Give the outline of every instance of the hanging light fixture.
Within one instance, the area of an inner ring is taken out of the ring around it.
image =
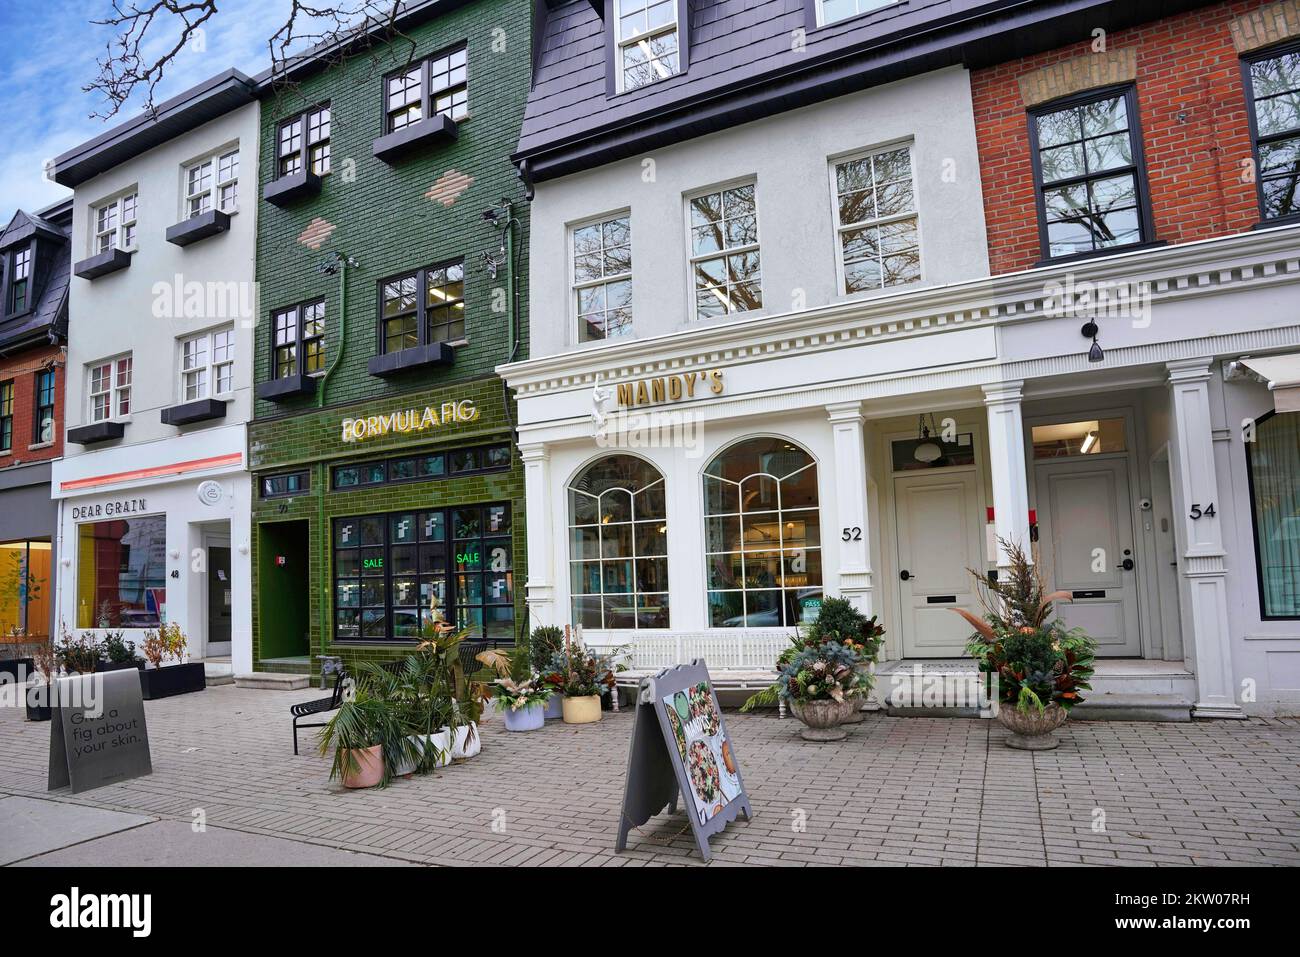
[[[923,412],[919,418],[918,431],[919,444],[914,449],[913,456],[915,460],[927,465],[939,459],[943,454],[941,446],[931,438],[931,429],[926,423],[926,417]],[[930,417],[931,426],[933,423],[933,415],[931,412]]]
[[[1090,320],[1082,326],[1080,331],[1082,336],[1091,339],[1092,343],[1088,353],[1088,362],[1101,362],[1104,358],[1104,353],[1098,342],[1099,327],[1095,322]]]

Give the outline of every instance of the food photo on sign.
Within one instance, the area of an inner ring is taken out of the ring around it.
[[[686,689],[662,697],[662,704],[689,780],[697,818],[701,824],[708,821],[742,792],[734,758],[717,711],[711,688],[707,682],[700,682]]]

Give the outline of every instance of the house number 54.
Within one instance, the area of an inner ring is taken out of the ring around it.
[[[1203,517],[1213,517],[1217,514],[1214,503],[1210,503],[1203,508],[1200,504],[1192,504],[1190,512],[1190,518],[1194,520],[1198,520]]]
[[[860,527],[846,527],[842,529],[842,540],[846,542],[853,541],[862,541],[862,531]]]

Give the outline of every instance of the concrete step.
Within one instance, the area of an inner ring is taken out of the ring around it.
[[[300,690],[308,687],[310,683],[309,675],[302,674],[291,674],[268,672],[256,672],[234,676],[234,683],[237,687],[270,690]]]
[[[1168,722],[1187,722],[1191,720],[1192,703],[1189,699],[1170,694],[1130,693],[1098,693],[1094,691],[1086,695],[1085,701],[1071,709],[1071,720],[1112,720]]]
[[[233,666],[228,659],[204,659],[205,681],[208,686],[228,685],[235,683]]]

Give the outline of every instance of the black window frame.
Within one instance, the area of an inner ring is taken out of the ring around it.
[[[503,633],[483,622],[478,639],[502,643],[513,642],[518,624],[515,537],[516,507],[510,500],[495,500],[425,508],[416,507],[382,512],[358,512],[332,517],[329,528],[330,641],[337,645],[417,642],[421,636],[397,636],[393,634],[394,608],[415,609],[418,617],[423,608],[417,593],[416,605],[393,606],[393,579],[414,579],[418,593],[422,581],[443,578],[445,598],[440,609],[444,620],[462,625],[460,613],[463,608],[479,608],[486,617],[487,608],[509,608],[509,624]],[[471,562],[456,562],[456,542],[476,542],[486,550],[490,542],[507,540],[508,567],[500,572],[509,578],[509,601],[488,602],[485,585],[477,602],[463,601],[457,575],[481,575],[484,582],[491,573],[485,554],[480,553],[476,568],[457,569]],[[488,508],[504,507],[508,520],[507,532],[489,533],[483,524],[476,535],[458,538],[452,521],[455,512],[478,509],[483,516]],[[425,538],[417,526],[415,537],[406,542],[393,543],[393,518],[411,515],[420,516],[435,514],[442,515],[442,541]],[[339,545],[339,523],[368,520],[382,521],[382,544],[366,544],[359,540],[356,545]],[[383,636],[364,636],[364,610],[383,608],[385,626]],[[393,547],[415,549],[415,571],[394,573]],[[362,603],[366,580],[382,582],[384,605]],[[356,609],[358,635],[340,635],[340,612]],[[365,575],[364,550],[378,550],[382,558],[382,574]],[[423,570],[420,548],[442,551],[442,569]],[[339,552],[356,550],[356,574],[339,575]],[[341,605],[339,584],[355,583],[358,592],[356,605]]]
[[[3,312],[6,319],[29,314],[35,307],[35,275],[37,266],[38,252],[36,240],[12,247],[4,252],[3,289]],[[20,256],[26,256],[26,275],[19,279],[17,273]],[[17,304],[16,299],[20,283],[24,299],[21,305]]]
[[[465,57],[465,76],[464,85],[465,97],[462,116],[456,117],[455,104],[445,115],[458,124],[470,118],[468,97],[469,81],[468,41],[464,40],[441,49],[418,60],[413,60],[385,74],[381,80],[380,97],[382,134],[387,135],[423,122],[442,112],[432,110],[437,96],[431,89],[432,74],[431,66],[435,61],[450,57],[459,52],[463,52]],[[391,80],[407,75],[418,68],[420,73],[419,88],[420,116],[398,127],[392,126],[393,112],[389,108],[389,84]],[[440,92],[457,88],[460,84],[445,86]],[[449,68],[448,76],[453,68]]]
[[[1250,511],[1251,538],[1254,551],[1254,559],[1259,612],[1262,621],[1300,621],[1300,615],[1272,615],[1267,612],[1265,599],[1264,576],[1264,565],[1259,542],[1258,508],[1254,475],[1253,450],[1258,446],[1254,441],[1244,443],[1246,447],[1245,454]],[[1252,427],[1257,437],[1259,426],[1279,415],[1275,409],[1270,409],[1253,420]]]
[[[1300,139],[1300,125],[1290,130],[1261,137],[1259,131],[1253,78],[1251,70],[1253,64],[1291,54],[1300,54],[1300,39],[1250,52],[1241,58],[1241,67],[1254,168],[1254,183],[1261,226],[1283,225],[1300,222],[1300,204],[1294,212],[1280,216],[1268,216],[1265,208],[1264,185],[1260,156],[1260,146],[1287,139]]]
[[[1041,258],[1038,265],[1064,263],[1107,256],[1161,244],[1156,240],[1137,95],[1136,85],[1132,82],[1091,89],[1036,105],[1028,110],[1026,115],[1035,195],[1035,201]],[[1086,174],[1052,182],[1053,188],[1130,173],[1134,175],[1140,237],[1137,242],[1056,256],[1052,256],[1047,221],[1038,123],[1041,117],[1066,110],[1117,97],[1124,98],[1132,158],[1132,166],[1118,167],[1096,174]]]
[[[258,476],[258,485],[259,497],[263,499],[270,499],[289,498],[309,493],[311,488],[311,469],[301,469],[262,475]],[[288,479],[297,477],[300,482],[300,488],[291,490],[286,487],[285,489],[268,492],[266,483],[284,479],[287,484]]]
[[[276,123],[274,141],[272,145],[272,161],[274,165],[274,180],[298,174],[305,170],[319,176],[328,176],[332,170],[332,102],[327,99],[308,107],[293,115],[284,118]],[[330,132],[314,144],[310,142],[311,117],[323,111],[330,111]],[[297,149],[289,153],[281,153],[281,139],[283,129],[295,123],[301,123],[300,142]],[[325,144],[326,169],[318,172],[310,167],[311,146]],[[290,156],[297,156],[297,169],[286,172],[282,166],[282,161]]]
[[[0,381],[0,454],[12,454],[14,411],[16,400],[16,388],[14,380]],[[5,412],[6,403],[9,411]],[[7,398],[5,394],[7,389]]]
[[[464,257],[454,257],[412,270],[408,270],[380,279],[377,285],[376,355],[394,354],[409,349],[416,349],[440,342],[457,345],[468,343],[468,322],[465,310],[466,297]],[[463,335],[456,339],[435,339],[430,336],[427,283],[429,274],[438,270],[443,270],[456,265],[461,271],[461,297],[458,301],[462,308],[462,322],[466,323]],[[387,347],[386,325],[389,318],[400,318],[407,316],[406,311],[395,317],[385,317],[385,293],[387,285],[413,278],[415,282],[415,318],[417,343],[390,351]]]
[[[476,475],[497,473],[510,470],[513,463],[513,454],[509,442],[494,442],[444,449],[427,449],[379,459],[346,462],[332,466],[330,470],[330,490],[336,492],[343,492],[416,482],[436,482]],[[394,468],[397,463],[432,456],[444,456],[443,472],[435,475],[416,475],[408,477],[395,477]],[[453,470],[450,465],[450,456],[459,453],[483,454],[494,449],[507,451],[505,463],[498,465],[483,465],[472,468]],[[355,484],[339,486],[337,476],[341,470],[373,468],[383,466],[384,479],[376,481],[360,481]]]
[[[55,417],[57,390],[57,373],[55,368],[41,369],[35,374],[33,401],[32,441],[34,445],[52,444],[57,430],[57,424]],[[49,438],[41,438],[41,422],[46,409],[51,420],[51,432]],[[42,394],[48,390],[48,402],[41,401],[46,397]]]
[[[327,360],[326,338],[328,323],[328,306],[326,297],[318,297],[290,305],[270,310],[269,326],[271,341],[270,364],[271,380],[287,378],[297,375],[316,376],[324,373]],[[277,323],[280,317],[293,312],[294,338],[292,342],[294,349],[294,371],[284,375],[280,375],[279,351],[291,343],[279,344]],[[322,306],[321,324],[322,330],[318,335],[306,336],[304,316],[307,308]],[[308,343],[320,343],[321,369],[307,371],[306,353]]]

